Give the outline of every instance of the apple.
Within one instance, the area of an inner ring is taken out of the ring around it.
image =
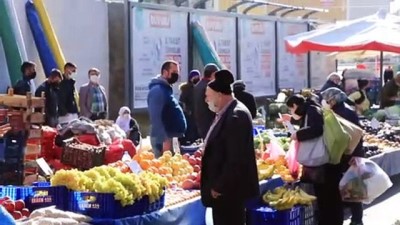
[[[188,161],[189,161],[190,155],[191,154],[186,153],[183,155],[183,159],[187,160]]]
[[[24,207],[25,209],[25,203],[24,201],[20,199],[20,200],[15,201],[15,210],[17,211],[21,211]]]
[[[10,212],[10,213],[15,211],[15,203],[11,200],[7,200],[2,203],[2,204],[7,211]]]
[[[23,208],[21,211],[22,215],[25,217],[29,217],[30,215],[30,213],[28,209],[27,208]]]
[[[196,181],[197,182],[199,182],[200,184],[201,176],[201,171],[197,174]]]
[[[201,150],[197,150],[194,154],[195,157],[202,157],[203,154]]]
[[[15,220],[18,220],[22,218],[22,213],[18,211],[13,211],[15,212],[11,212],[11,214]]]
[[[5,201],[7,200],[10,200],[10,197],[6,196],[0,199]]]
[[[189,160],[189,164],[193,166],[197,164],[197,161],[194,156],[190,156],[188,162]]]
[[[195,181],[193,187],[195,189],[200,189],[200,182]]]
[[[196,180],[198,174],[195,172],[191,173],[193,174],[188,175],[188,177],[187,178],[194,181]]]
[[[194,158],[196,159],[196,165],[199,165],[200,167],[202,159],[199,157]]]
[[[201,169],[199,165],[195,165],[193,166],[194,172],[200,172],[201,170]]]
[[[193,188],[195,184],[195,182],[189,179],[186,179],[182,184],[182,188],[185,190],[193,189]]]

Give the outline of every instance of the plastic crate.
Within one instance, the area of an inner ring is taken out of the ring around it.
[[[25,202],[28,209],[32,211],[36,209],[51,206],[56,206],[56,208],[63,210],[67,210],[68,191],[65,186],[48,186],[50,185],[44,186],[49,183],[45,182],[43,184],[39,183],[39,186],[32,187],[32,193],[27,197]]]
[[[130,216],[140,215],[144,214],[146,210],[149,206],[149,201],[145,198],[136,201],[133,205],[122,207],[121,202],[114,199],[114,194],[108,193],[81,192],[71,191],[69,194],[69,201],[68,210],[74,212],[89,216],[96,219],[106,219],[108,218],[113,219],[122,218]]]
[[[160,197],[161,198],[153,203],[149,203],[147,208],[145,209],[145,213],[149,213],[157,211],[163,208],[164,208],[165,204],[165,193]],[[147,201],[149,201],[148,197],[146,196],[143,198]]]
[[[315,223],[314,213],[314,209],[313,205],[308,205],[310,206],[302,206],[301,211],[301,221],[302,221],[301,225],[314,225]]]
[[[22,200],[26,201],[27,197],[32,194],[32,187],[26,186],[27,187],[18,186],[14,186],[8,185],[10,186],[0,186],[0,196],[1,198],[5,197],[9,197],[11,199],[15,201],[16,200],[22,199]]]
[[[262,206],[260,205],[247,209],[246,215],[247,213],[247,225],[301,225],[301,207],[297,206],[289,210],[285,210],[279,211],[271,208],[267,206]]]
[[[200,147],[201,146],[180,146],[180,151],[182,155],[185,154],[189,154],[191,155],[195,153]]]
[[[46,187],[51,186],[51,183],[49,182],[42,181],[40,182],[36,182],[32,183],[32,186],[37,187]]]

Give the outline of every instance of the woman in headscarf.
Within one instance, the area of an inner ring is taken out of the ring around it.
[[[139,131],[139,126],[136,120],[135,119],[131,117],[131,110],[126,106],[122,106],[119,111],[119,115],[116,121],[116,123],[122,130],[126,132],[128,138],[137,146],[140,142],[141,135]]]
[[[322,103],[325,108],[329,108],[333,110],[336,114],[358,126],[360,126],[359,119],[357,114],[351,107],[346,104],[347,96],[344,92],[337,88],[330,88],[321,93],[322,99],[323,97]],[[362,203],[344,203],[344,206],[347,206],[351,208],[352,217],[350,225],[362,225],[363,210]],[[349,168],[351,159],[353,157],[365,157],[365,153],[363,149],[362,138],[351,156],[345,155],[342,158],[340,165],[343,173]]]
[[[343,213],[342,201],[339,189],[339,182],[341,178],[341,170],[340,166],[334,165],[328,163],[317,167],[313,167],[303,166],[303,171],[301,181],[306,183],[310,183],[313,185],[315,194],[317,198],[318,210],[318,217],[319,225],[342,225],[344,216]],[[307,99],[300,95],[296,95],[289,97],[286,103],[290,111],[292,123],[297,122],[301,128],[291,135],[292,140],[296,140],[300,143],[319,138],[323,135],[324,119],[321,107],[311,99]],[[282,118],[287,121],[288,117],[286,116]]]

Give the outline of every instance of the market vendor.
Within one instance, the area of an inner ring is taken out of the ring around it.
[[[381,109],[395,105],[396,101],[399,100],[400,82],[400,72],[397,72],[394,78],[386,83],[383,87],[382,89],[380,103],[380,107]]]
[[[53,69],[46,80],[38,87],[35,93],[36,98],[37,97],[41,97],[42,93],[42,91],[45,95],[45,124],[48,126],[52,127],[56,127],[58,123],[58,107],[59,101],[58,97],[59,91],[59,85],[62,79],[62,75],[61,71],[57,69]]]
[[[358,87],[358,91],[356,91],[349,95],[349,99],[353,101],[355,104],[355,106],[357,113],[361,115],[370,108],[370,102],[367,95],[366,90],[367,89],[369,85],[369,81],[367,80],[359,79],[358,81],[357,79]]]
[[[118,118],[116,119],[116,123],[125,133],[126,131],[127,137],[136,145],[134,146],[138,146],[141,138],[141,135],[139,130],[139,126],[137,122],[131,115],[131,111],[128,106],[124,106],[120,108]]]

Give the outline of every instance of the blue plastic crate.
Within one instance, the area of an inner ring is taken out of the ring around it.
[[[121,202],[114,199],[114,194],[108,193],[81,192],[80,192],[70,191],[68,204],[69,202],[68,210],[74,212],[89,216],[93,218],[100,219],[104,219],[108,218],[113,219],[122,218],[130,216],[140,215],[144,214],[149,205],[149,201],[144,198],[138,200],[132,205],[124,207],[119,203]]]
[[[32,193],[27,197],[25,202],[28,208],[32,211],[36,209],[51,206],[56,206],[56,208],[63,210],[67,210],[68,191],[65,186],[48,186],[50,185],[44,186],[47,182],[43,182],[38,184],[43,186],[36,186],[32,187]]]
[[[32,187],[26,186],[27,187],[13,186],[9,185],[11,186],[0,186],[0,197],[8,197],[13,200],[15,200],[13,201],[21,199],[25,201],[26,201],[27,197],[33,192]]]
[[[314,225],[315,221],[314,214],[314,209],[313,205],[308,205],[310,206],[302,206],[301,209],[301,225]]]
[[[49,182],[43,181],[39,181],[41,182],[36,182],[32,183],[32,186],[37,187],[46,187],[51,186],[51,183]]]
[[[271,208],[267,206],[262,206],[260,205],[247,209],[246,215],[247,213],[247,225],[301,225],[301,207],[297,206],[289,210],[285,210],[279,211]]]
[[[149,213],[157,211],[161,209],[165,206],[165,192],[160,198],[160,199],[152,203],[149,203],[147,208],[145,209],[145,213]],[[145,197],[148,202],[149,200],[147,196]]]

